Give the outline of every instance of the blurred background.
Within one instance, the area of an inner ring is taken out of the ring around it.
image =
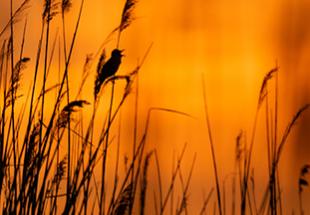
[[[260,0],[238,0],[234,1],[224,0],[172,0],[166,1],[140,0],[135,10],[135,20],[122,36],[120,46],[126,52],[119,73],[124,74],[130,72],[144,56],[149,46],[154,44],[139,74],[139,135],[141,136],[144,126],[148,109],[152,107],[170,108],[190,114],[194,118],[189,118],[167,113],[156,113],[152,116],[148,144],[148,150],[156,148],[159,156],[164,178],[164,183],[166,187],[171,176],[171,169],[186,142],[187,144],[186,154],[182,166],[182,171],[187,177],[194,154],[198,153],[191,183],[188,205],[193,214],[201,210],[204,195],[214,186],[214,177],[212,169],[211,156],[205,121],[202,87],[202,76],[205,81],[207,98],[220,178],[223,183],[231,184],[231,174],[234,170],[235,148],[235,139],[242,129],[250,138],[261,83],[265,74],[277,65],[279,66],[279,119],[278,134],[280,138],[294,113],[302,106],[310,101],[310,2],[306,0],[276,0],[272,1]],[[87,54],[95,54],[107,36],[119,23],[124,1],[100,0],[86,1],[69,71],[70,85],[73,95],[82,78],[83,65]],[[300,168],[305,164],[310,162],[310,113],[306,113],[298,123],[288,140],[280,164],[280,178],[283,190],[282,200],[287,215],[298,208],[298,180]],[[253,158],[257,196],[259,202],[264,191],[268,178],[263,110],[261,112],[258,122],[258,130],[255,142]],[[27,39],[24,52],[26,56],[35,56],[40,32],[43,1],[32,0],[29,8],[24,13],[28,20]],[[130,156],[134,108],[134,91],[122,112],[122,142],[121,157]],[[67,40],[71,40],[80,1],[73,1],[73,7],[66,20]],[[1,2],[0,30],[7,23],[9,15],[9,1]],[[83,93],[84,98],[92,100],[95,66]],[[58,37],[61,33],[60,18],[52,21],[52,38]],[[105,47],[108,57],[116,44],[116,38],[112,38]],[[33,63],[24,75],[23,80],[32,82]],[[16,34],[22,35],[24,19],[16,25]],[[56,60],[51,69],[51,74],[58,74],[58,64]],[[310,202],[310,191],[305,189],[305,199]],[[310,211],[310,205],[304,204],[305,212]],[[51,75],[50,80],[57,81],[57,75]],[[216,200],[214,193],[210,210]],[[15,8],[22,1],[15,1]],[[109,97],[109,88],[104,95]],[[153,161],[150,168],[156,168]]]

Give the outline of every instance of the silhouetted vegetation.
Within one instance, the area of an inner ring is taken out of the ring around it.
[[[107,38],[116,35],[116,47],[108,52],[105,47],[99,47],[98,56],[87,55],[83,69],[82,80],[77,95],[73,95],[70,85],[69,71],[84,6],[84,0],[71,2],[70,0],[45,0],[42,4],[41,26],[36,56],[25,56],[24,45],[27,41],[27,17],[23,14],[30,6],[30,0],[23,0],[18,7],[13,7],[14,1],[10,0],[10,17],[0,34],[0,86],[1,90],[0,149],[0,207],[3,214],[111,214],[115,215],[130,214],[148,214],[150,207],[157,214],[192,214],[188,207],[190,195],[190,184],[196,160],[196,154],[193,158],[190,168],[184,173],[181,168],[187,145],[185,144],[173,167],[170,181],[167,190],[163,188],[161,169],[157,150],[145,151],[152,113],[161,112],[191,118],[191,115],[177,110],[159,107],[152,107],[148,111],[143,132],[138,135],[137,123],[138,111],[138,76],[152,45],[148,47],[141,61],[127,73],[117,74],[122,65],[122,50],[120,46],[121,35],[130,25],[134,18],[133,13],[138,2],[134,0],[125,0],[119,23]],[[212,133],[212,121],[208,113],[207,93],[205,92],[204,79],[202,88],[206,120],[213,165],[215,184],[201,202],[200,214],[205,214],[209,211],[220,214],[284,214],[286,209],[282,205],[280,179],[278,175],[280,160],[289,135],[300,117],[309,108],[308,104],[299,109],[288,124],[282,136],[278,137],[278,67],[274,67],[264,78],[259,92],[253,127],[248,146],[246,137],[242,131],[236,138],[235,164],[232,187],[231,212],[227,210],[225,180],[219,177],[215,143]],[[256,199],[254,169],[252,165],[253,147],[255,143],[256,128],[260,113],[265,104],[266,110],[266,120],[268,164],[268,182],[260,203]],[[132,155],[125,165],[124,177],[120,177],[120,157],[119,148],[122,141],[119,133],[116,142],[111,135],[111,128],[116,122],[127,98],[131,94],[135,86],[135,105],[132,150]],[[59,67],[60,78],[57,84],[50,86],[48,77],[52,60],[57,57],[54,52],[58,39],[59,43]],[[74,4],[79,4],[79,10],[71,40],[66,40],[66,16]],[[310,169],[309,165],[305,165],[300,172],[297,190],[299,195],[300,214],[304,214],[302,194],[308,183],[306,176]],[[26,96],[20,89],[25,69],[30,61],[35,62],[35,67],[29,74],[34,77],[29,85],[29,92]],[[94,73],[95,80],[93,86],[93,98],[82,98],[85,81]],[[51,24],[56,16],[61,16],[62,37],[56,34],[55,40],[51,41],[51,32],[56,31]],[[101,98],[107,101],[109,106],[104,120],[96,118]],[[150,191],[148,174],[151,168],[157,175],[157,188]],[[25,20],[22,38],[15,36],[15,25]],[[84,121],[82,112],[87,105],[92,107],[91,118],[89,122]],[[176,180],[181,184],[178,202],[174,199]],[[270,86],[274,80],[274,105],[270,105]],[[120,98],[115,99],[115,86],[124,87]],[[46,96],[52,92],[56,94],[54,103],[46,102]],[[107,156],[115,156],[116,162],[108,165]],[[113,177],[107,178],[107,167],[114,170]],[[207,210],[210,202],[214,198],[216,202],[215,208]],[[102,127],[99,135],[93,131],[96,125]],[[101,95],[111,87],[111,97]],[[110,144],[117,144],[117,151],[109,150]],[[24,100],[21,108],[15,105],[20,100]],[[111,194],[107,195],[107,184],[113,184],[109,189]],[[96,72],[92,71],[92,64],[97,64]],[[273,119],[269,118],[272,107],[274,112]],[[17,40],[21,40],[20,47],[16,48]],[[106,51],[110,57],[106,61]]]

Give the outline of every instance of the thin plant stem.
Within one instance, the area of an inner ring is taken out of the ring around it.
[[[157,156],[157,151],[155,148],[154,152],[155,156],[155,162],[157,171],[158,183],[159,196],[160,200],[159,199],[160,208],[162,208],[163,200],[162,184],[161,179],[160,169],[158,155]]]
[[[138,107],[139,89],[139,82],[138,73],[136,76],[136,87],[135,98],[134,115],[134,123],[133,140],[133,149],[132,156],[134,157],[136,149],[137,135],[138,117]],[[135,165],[134,163],[132,173],[132,177],[131,182],[133,183],[134,181]],[[131,213],[132,208],[131,206],[130,211]],[[133,191],[132,194],[134,193]],[[134,187],[133,189],[135,189]]]
[[[105,213],[104,211],[105,209],[104,204],[105,206],[105,198],[104,198],[106,190],[105,189],[105,177],[106,167],[107,151],[109,140],[109,136],[111,125],[112,108],[113,108],[114,93],[115,83],[116,82],[112,81],[112,85],[111,94],[109,111],[108,116],[107,132],[105,145],[104,147],[104,151],[102,167],[102,180],[100,198],[100,210],[99,214],[102,215],[106,214]]]
[[[213,140],[212,136],[211,127],[210,121],[208,113],[208,109],[207,105],[205,87],[204,76],[202,76],[203,95],[204,105],[205,114],[208,131],[208,134],[210,145],[212,156],[212,160],[213,164],[214,172],[215,177],[217,194],[218,210],[220,215],[224,214],[222,213],[221,194],[220,189],[218,172],[217,167],[215,152]]]

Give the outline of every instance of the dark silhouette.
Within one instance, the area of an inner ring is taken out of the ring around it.
[[[114,49],[111,54],[111,56],[109,60],[105,63],[103,65],[98,71],[97,77],[95,83],[95,97],[96,97],[100,90],[101,86],[104,82],[106,80],[110,77],[114,75],[117,71],[121,63],[122,53],[123,50],[115,49]]]

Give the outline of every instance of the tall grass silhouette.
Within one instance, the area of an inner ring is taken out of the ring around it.
[[[81,18],[83,20],[84,0],[77,1],[63,0],[46,0],[42,2],[39,38],[35,56],[25,56],[24,46],[31,38],[27,37],[28,27],[25,11],[31,6],[29,0],[24,0],[17,6],[15,0],[10,0],[10,16],[0,33],[0,86],[1,90],[0,147],[0,207],[3,214],[109,214],[113,215],[132,214],[149,214],[151,207],[155,214],[191,214],[188,200],[191,196],[190,184],[195,167],[196,153],[185,174],[182,168],[187,146],[191,143],[185,143],[180,154],[175,157],[168,188],[163,185],[163,173],[156,147],[148,152],[146,147],[153,112],[194,119],[190,114],[172,108],[152,107],[148,110],[143,131],[138,130],[139,73],[153,45],[148,46],[141,61],[133,69],[123,68],[121,42],[122,36],[134,19],[134,11],[139,1],[133,0],[125,0],[119,23],[99,48],[96,55],[87,55],[83,70],[82,79],[76,95],[72,93],[69,74],[70,66],[75,49]],[[237,136],[233,175],[231,206],[231,214],[284,214],[286,209],[282,204],[279,171],[280,159],[292,129],[299,119],[309,107],[308,103],[299,109],[288,124],[282,136],[278,136],[278,78],[279,68],[275,67],[265,75],[259,92],[252,130],[248,147],[246,137],[243,131]],[[218,160],[211,118],[208,113],[208,96],[203,78],[202,91],[215,183],[201,203],[200,215],[212,210],[216,214],[228,214],[225,184],[225,178],[221,178],[218,172]],[[265,104],[265,116],[266,142],[268,157],[268,181],[261,200],[257,201],[252,160],[258,120]],[[120,145],[123,141],[120,134],[122,121],[121,112],[126,100],[134,91],[135,95],[133,137],[132,146],[132,155],[127,161],[125,170],[121,173]],[[305,165],[300,172],[297,190],[299,198],[299,214],[305,214],[303,206],[303,191],[308,185],[307,175],[310,165]],[[70,11],[74,3],[78,5],[78,14],[71,37],[67,37],[66,16]],[[23,81],[23,73],[31,61],[36,66],[31,70],[32,82],[29,86],[29,93],[25,96],[20,88]],[[58,59],[60,77],[57,84],[52,84],[48,77],[52,61]],[[93,91],[93,98],[83,98],[84,83],[94,74]],[[101,100],[105,100],[109,106],[104,120],[98,118]],[[83,117],[83,109],[88,106],[92,108],[91,117],[88,123]],[[16,25],[24,22],[22,38],[16,36]],[[109,39],[114,37],[115,48],[109,51],[105,46]],[[115,142],[111,130],[117,123],[118,118],[119,128]],[[273,83],[275,97],[271,106],[269,92]],[[57,30],[52,24],[59,15],[61,21]],[[53,92],[56,96],[53,102],[47,102],[47,96]],[[154,171],[157,177],[152,182],[148,176],[150,171]],[[116,163],[109,163],[108,156],[115,156]],[[121,95],[115,94],[115,87],[119,87],[122,91]],[[109,169],[113,169],[113,177],[106,177]],[[155,190],[150,190],[150,183],[156,181]],[[109,149],[112,144],[117,144],[115,152]],[[22,108],[16,106],[16,102],[23,100]],[[111,87],[111,96],[105,96],[108,88]],[[95,126],[100,127],[100,134],[95,133]],[[213,209],[208,205],[213,199],[215,203]],[[52,32],[57,32],[54,40],[51,39]],[[270,117],[270,110],[274,110],[274,117]],[[120,74],[121,69],[129,72]],[[50,114],[46,109],[52,109]],[[176,192],[179,196],[176,202]],[[57,53],[57,40],[59,45]]]

